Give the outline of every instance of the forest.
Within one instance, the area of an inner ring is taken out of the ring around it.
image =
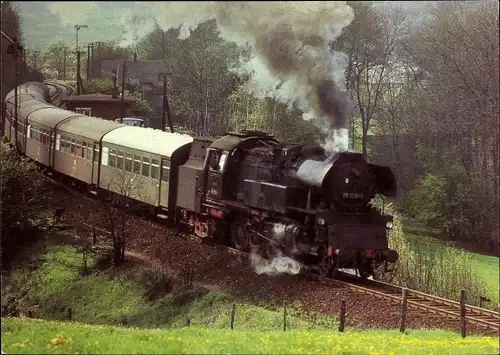
[[[360,151],[371,161],[393,167],[398,180],[400,194],[394,205],[405,215],[438,229],[450,240],[459,241],[485,251],[498,251],[500,195],[499,152],[499,48],[498,3],[489,1],[473,2],[440,2],[429,10],[425,17],[417,22],[403,8],[374,6],[371,2],[348,1],[354,12],[354,19],[331,44],[331,50],[346,54],[345,85],[353,109],[349,117],[349,149]],[[183,39],[178,29],[169,29],[157,23],[151,32],[125,47],[120,47],[120,39],[99,43],[98,59],[130,59],[135,52],[138,60],[162,60],[168,69],[168,97],[175,125],[183,127],[192,134],[215,137],[231,130],[244,129],[261,130],[274,134],[280,141],[322,143],[328,133],[302,117],[303,111],[297,106],[284,104],[272,93],[257,96],[249,85],[252,73],[245,64],[252,59],[252,49],[248,46],[241,46],[223,39],[215,20],[209,20],[192,29],[189,37]],[[27,68],[26,80],[35,80],[41,71],[46,78],[74,80],[75,72],[74,43],[55,39],[44,48],[36,51],[27,49],[26,56]],[[14,2],[4,1],[2,5],[2,29],[11,36],[23,39],[18,11]],[[2,96],[15,86],[13,59],[6,54],[8,42],[2,40]],[[93,86],[105,85],[92,78],[83,85]],[[82,65],[84,79],[86,67]]]

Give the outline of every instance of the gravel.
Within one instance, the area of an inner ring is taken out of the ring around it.
[[[299,300],[306,309],[328,315],[338,315],[341,300],[346,300],[346,322],[348,326],[392,329],[399,328],[400,314],[400,305],[387,300],[328,285],[319,281],[310,279],[303,275],[279,275],[275,276],[259,275],[254,272],[249,261],[230,253],[226,250],[181,237],[173,231],[156,226],[151,222],[130,216],[127,223],[127,250],[141,254],[134,254],[144,259],[148,258],[157,265],[161,264],[177,279],[188,266],[194,267],[194,281],[207,288],[231,294],[234,298],[248,302],[265,302],[279,304],[285,299],[289,304]],[[106,214],[97,201],[82,196],[58,186],[54,186],[54,195],[60,206],[65,208],[65,221],[76,226],[83,222],[99,226],[105,226]],[[406,329],[427,328],[437,328],[460,332],[459,319],[450,319],[416,310],[408,309]],[[468,323],[468,333],[483,334],[498,336],[494,331],[489,331]]]

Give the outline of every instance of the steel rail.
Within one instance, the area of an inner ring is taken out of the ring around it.
[[[397,303],[401,303],[403,287],[379,281],[369,280],[354,280],[346,281],[330,278],[323,278],[316,274],[307,271],[307,275],[357,292],[366,294],[385,299]],[[431,313],[450,318],[460,318],[460,303],[455,301],[424,293],[419,291],[407,289],[407,303],[409,307],[426,311]],[[175,236],[224,249],[232,254],[243,257],[248,257],[249,253],[227,246],[210,242],[205,238],[200,237],[173,229],[159,223],[157,219],[145,219],[129,211],[129,216],[140,221],[145,222],[152,227],[167,232],[176,231]],[[466,318],[469,322],[485,328],[500,331],[500,313],[494,311],[470,305],[465,305],[466,310],[465,314]],[[53,178],[46,178],[60,186],[89,200],[100,202],[95,196],[82,193],[71,188]],[[105,228],[101,228],[97,225],[93,226],[83,223],[86,228],[92,227],[101,233],[108,232]]]

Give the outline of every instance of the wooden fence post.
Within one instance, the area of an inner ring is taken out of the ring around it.
[[[233,329],[234,329],[234,323],[236,307],[236,304],[233,304],[232,309],[230,323],[230,328]]]
[[[189,317],[187,317],[186,324],[187,327],[190,327],[191,321]]]
[[[460,326],[462,339],[466,337],[466,317],[465,300],[466,302],[465,290],[461,290],[460,297]]]
[[[406,324],[407,312],[407,302],[408,290],[407,288],[403,288],[402,293],[401,311],[400,328],[401,329],[399,329],[401,333],[404,333]]]
[[[91,230],[92,244],[95,245],[96,243],[96,234],[95,227],[93,226],[91,226]]]
[[[287,313],[286,302],[284,299],[283,304],[283,312],[284,310],[283,317],[283,331],[286,331],[287,325],[286,319],[287,317]]]
[[[340,309],[339,326],[338,330],[340,331],[338,332],[343,332],[345,328],[345,321],[346,305],[345,300],[342,300],[341,302]]]
[[[67,317],[69,321],[72,321],[73,315],[72,308],[70,307],[68,308],[67,309]]]

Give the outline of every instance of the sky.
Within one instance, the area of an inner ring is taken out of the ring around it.
[[[83,45],[95,41],[118,40],[123,45],[133,44],[134,38],[139,38],[145,35],[151,30],[154,23],[154,15],[149,7],[135,1],[67,2],[24,1],[17,3],[20,10],[25,45],[29,48],[43,49],[51,40],[64,40],[70,42],[75,42],[76,32],[74,28],[75,24],[87,24],[89,28],[82,28],[79,32],[79,42]],[[421,18],[427,6],[435,1],[377,1],[374,6],[401,6],[417,18]]]

